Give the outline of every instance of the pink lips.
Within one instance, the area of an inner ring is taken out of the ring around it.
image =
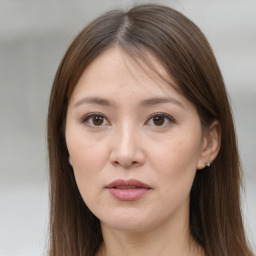
[[[130,201],[137,200],[146,194],[151,188],[147,185],[139,181],[134,179],[124,180],[119,179],[117,180],[116,180],[111,183],[106,187],[113,196],[118,199],[124,201]]]

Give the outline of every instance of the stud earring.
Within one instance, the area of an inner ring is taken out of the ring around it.
[[[211,166],[211,162],[206,162],[208,163],[205,163],[207,167],[210,167]]]
[[[208,167],[212,166],[211,165],[211,150],[210,148],[210,153],[208,162],[205,162],[205,165]]]
[[[69,156],[68,158],[69,163],[72,167],[72,162]]]

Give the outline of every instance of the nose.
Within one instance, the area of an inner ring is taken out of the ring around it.
[[[115,131],[113,135],[112,144],[112,149],[110,155],[110,159],[111,163],[115,166],[120,166],[126,169],[143,165],[145,161],[145,153],[143,149],[143,143],[140,135],[138,130],[135,128],[131,126],[125,126]]]

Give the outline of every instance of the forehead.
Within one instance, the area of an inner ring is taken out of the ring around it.
[[[86,68],[75,87],[71,98],[78,98],[80,93],[102,93],[106,95],[114,92],[116,97],[121,91],[133,91],[135,94],[139,92],[157,94],[164,94],[168,96],[168,94],[179,94],[176,89],[177,85],[170,75],[166,72],[164,68],[160,63],[153,55],[148,53],[141,58],[137,58],[127,54],[125,51],[118,47],[114,47],[109,49],[108,49],[95,58],[91,64]]]

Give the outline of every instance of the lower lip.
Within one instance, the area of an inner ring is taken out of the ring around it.
[[[132,201],[137,200],[144,196],[150,189],[144,188],[129,189],[125,189],[109,188],[109,192],[116,198],[123,201]]]

